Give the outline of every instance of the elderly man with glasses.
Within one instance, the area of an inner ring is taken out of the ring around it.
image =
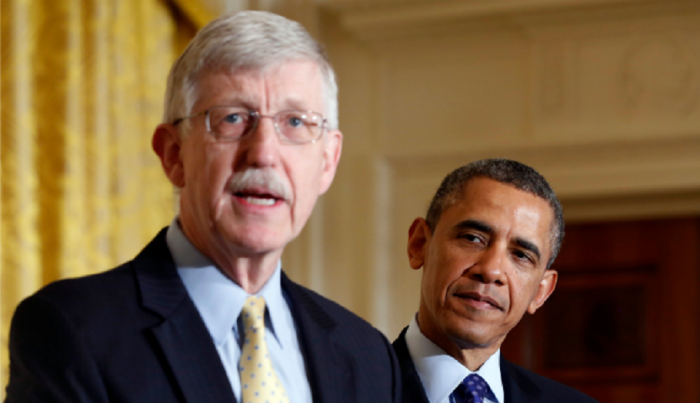
[[[169,76],[164,118],[153,134],[152,145],[170,182],[179,189],[180,214],[134,260],[103,274],[53,283],[23,302],[16,311],[10,334],[11,371],[7,402],[334,402],[397,402],[400,389],[398,366],[390,344],[380,332],[338,305],[291,281],[281,270],[280,260],[284,247],[300,233],[318,199],[331,185],[341,153],[342,135],[338,129],[337,92],[334,73],[322,49],[298,23],[264,12],[244,12],[221,17],[200,31],[174,65]]]

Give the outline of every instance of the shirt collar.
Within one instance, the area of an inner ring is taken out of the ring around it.
[[[420,378],[429,401],[434,402],[448,401],[449,396],[460,383],[471,373],[475,373],[482,377],[488,384],[497,402],[504,403],[504,394],[500,368],[500,349],[495,353],[476,371],[472,372],[422,334],[414,316],[406,333],[406,341],[409,353]]]
[[[166,233],[166,241],[183,283],[200,314],[209,332],[217,346],[225,342],[227,336],[235,327],[245,301],[249,295],[236,283],[222,273],[210,259],[199,251],[189,240],[180,227],[177,216],[171,224]],[[282,293],[281,282],[281,262],[278,261],[276,269],[266,283],[256,295],[262,296],[265,300],[271,323],[265,323],[281,346],[291,338],[291,330],[284,322],[284,310],[286,302]]]

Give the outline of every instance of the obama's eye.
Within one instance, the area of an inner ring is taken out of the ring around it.
[[[478,234],[470,233],[463,233],[465,234],[461,234],[457,237],[471,243],[477,243],[484,244],[485,240]]]
[[[532,264],[536,263],[534,259],[531,255],[526,252],[519,250],[515,250],[514,252],[513,250],[513,255],[517,260],[525,262]]]

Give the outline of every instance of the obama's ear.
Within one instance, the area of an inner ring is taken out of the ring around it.
[[[556,270],[546,269],[543,278],[541,279],[535,296],[528,307],[528,312],[533,315],[545,302],[549,297],[555,289],[558,277],[558,273]]]
[[[152,140],[152,148],[161,160],[161,164],[166,175],[174,186],[179,188],[183,188],[185,184],[185,180],[183,164],[181,157],[181,144],[180,133],[175,125],[168,123],[164,123],[157,126],[154,132]]]
[[[421,218],[416,218],[411,225],[408,232],[408,240],[407,251],[408,253],[410,266],[415,270],[420,269],[423,265],[425,261],[426,249],[429,240],[431,236],[431,231],[425,219]]]

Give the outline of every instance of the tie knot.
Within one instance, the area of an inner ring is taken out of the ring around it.
[[[263,297],[259,296],[249,296],[246,300],[242,309],[241,315],[244,321],[246,327],[260,328],[264,327],[264,323],[265,301]]]
[[[471,395],[474,402],[482,402],[489,390],[489,386],[483,378],[477,374],[471,374],[465,378],[462,383],[467,391],[467,395]]]

